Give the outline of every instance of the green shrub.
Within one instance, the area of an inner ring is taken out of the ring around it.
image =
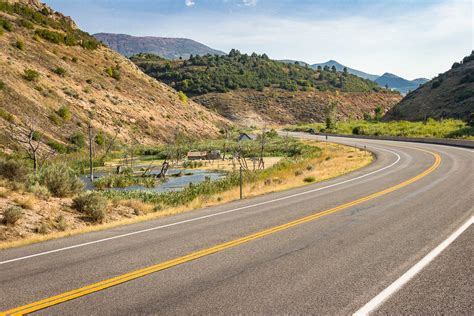
[[[84,134],[80,132],[76,132],[69,137],[69,142],[79,148],[84,148],[86,143]]]
[[[181,91],[179,91],[178,94],[179,99],[180,99],[183,104],[187,104],[187,97],[185,93]]]
[[[28,181],[30,173],[28,168],[20,160],[8,159],[0,159],[0,176],[11,181],[14,181],[22,183]]]
[[[78,62],[78,58],[76,57],[72,57],[71,61],[72,59],[72,62],[77,63]]]
[[[14,120],[14,119],[13,115],[4,110],[5,109],[0,108],[0,117],[9,122],[13,122]]]
[[[36,229],[36,232],[44,235],[48,233],[50,228],[47,222],[43,220],[42,220],[39,225]]]
[[[7,31],[10,32],[13,30],[13,26],[11,22],[7,20],[1,19],[0,20],[0,28],[2,28]]]
[[[64,75],[65,77],[66,71],[64,68],[60,67],[55,67],[57,68],[53,69],[53,72],[58,75],[63,77]]]
[[[24,27],[28,29],[34,29],[34,25],[30,21],[23,19],[22,19],[17,22],[18,25]]]
[[[109,67],[105,69],[107,70],[106,71],[107,75],[113,78],[118,81],[121,79],[121,73],[119,68],[117,67]]]
[[[1,79],[0,82],[0,90],[3,90],[4,89],[6,85],[5,84]]]
[[[67,150],[66,146],[58,142],[52,140],[48,142],[47,145],[58,153],[63,154],[67,152]]]
[[[13,206],[8,208],[4,211],[3,218],[3,223],[6,225],[11,224],[9,225],[14,225],[17,221],[21,219],[23,215],[23,210],[19,207]]]
[[[106,138],[103,132],[99,132],[95,137],[95,143],[100,146],[104,145],[105,144],[105,140]]]
[[[47,187],[44,186],[36,182],[33,185],[29,186],[28,191],[32,193],[38,198],[42,199],[47,200],[51,195]]]
[[[65,197],[73,195],[78,193],[82,191],[84,187],[84,184],[68,166],[64,164],[55,164],[47,167],[42,170],[40,176],[40,183],[46,186],[53,196],[60,197]]]
[[[57,112],[57,115],[63,119],[63,120],[68,121],[72,118],[72,114],[68,106],[63,106],[59,108]]]
[[[58,32],[47,30],[49,29],[37,29],[34,34],[48,41],[53,43],[58,44],[64,43],[65,39],[64,40],[64,35]]]
[[[87,193],[84,193],[74,198],[72,207],[76,210],[89,216],[93,220],[97,222],[101,222],[105,219],[107,206],[107,200],[100,194],[96,192],[91,192]]]
[[[35,81],[39,78],[40,74],[36,71],[32,69],[25,69],[23,74],[23,78],[28,81]]]
[[[68,225],[67,226],[67,222],[64,216],[62,214],[57,217],[56,222],[57,222],[55,226],[60,231],[65,231]]]
[[[441,84],[442,83],[438,80],[436,80],[432,82],[431,88],[434,89],[438,88]]]
[[[51,113],[48,117],[54,124],[58,126],[62,123],[61,119],[57,114],[53,112],[54,113]]]
[[[3,27],[0,27],[0,36],[4,34],[4,30]]]
[[[306,177],[302,180],[307,183],[311,183],[316,181],[315,177],[311,176],[307,176],[309,177]]]
[[[16,41],[14,46],[18,49],[20,50],[24,50],[25,46],[24,42],[23,42],[19,40]]]

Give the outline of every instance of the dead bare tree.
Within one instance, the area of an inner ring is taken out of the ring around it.
[[[33,165],[34,174],[36,175],[40,164],[40,153],[42,150],[41,146],[42,144],[42,135],[35,128],[33,124],[29,123],[25,128],[18,126],[12,126],[12,129],[15,129],[19,131],[18,135],[13,132],[9,134],[9,138],[14,142],[17,142],[25,145],[28,156],[31,161],[32,161]]]
[[[114,136],[110,142],[106,150],[103,155],[102,154],[101,160],[105,159],[108,155],[111,149],[112,149],[118,135],[120,130],[118,129],[115,130],[115,134]]]

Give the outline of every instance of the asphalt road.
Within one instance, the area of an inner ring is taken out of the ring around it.
[[[356,311],[396,280],[472,216],[474,212],[474,151],[445,146],[356,139],[330,138],[331,141],[366,147],[378,156],[370,166],[341,177],[292,190],[263,196],[142,223],[32,245],[0,252],[0,312],[31,303],[206,249],[197,259],[176,261],[168,268],[42,309],[36,313],[52,315],[189,314],[289,314],[348,314]],[[378,313],[405,312],[474,313],[472,302],[472,248],[473,236],[472,226],[425,269],[378,308]],[[433,152],[441,158],[439,166],[415,181],[405,182],[431,169],[436,162]],[[327,210],[331,211],[301,222],[294,221]],[[240,241],[226,246],[215,246],[234,240]],[[377,192],[385,193],[363,199]],[[445,294],[443,301],[434,298]]]

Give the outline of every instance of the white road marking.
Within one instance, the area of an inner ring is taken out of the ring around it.
[[[279,198],[263,202],[261,202],[229,210],[211,214],[198,217],[173,223],[136,231],[111,237],[100,239],[93,241],[74,245],[43,252],[7,260],[0,262],[0,265],[23,260],[54,253],[86,246],[99,243],[117,239],[152,231],[183,224],[231,213],[238,211],[272,203],[312,193],[337,186],[358,180],[383,171],[392,167],[398,163],[401,159],[400,155],[393,151],[374,146],[374,148],[391,153],[397,157],[395,161],[389,165],[382,168],[357,177],[346,180],[323,187],[302,192]]]
[[[402,288],[407,283],[434,259],[465,231],[474,223],[474,215],[468,220],[445,240],[424,257],[405,273],[404,274],[365,305],[353,314],[355,316],[363,316],[368,315],[375,310],[392,295]]]

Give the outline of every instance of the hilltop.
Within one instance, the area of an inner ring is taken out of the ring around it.
[[[374,81],[381,86],[387,86],[397,90],[404,94],[405,94],[416,89],[421,85],[427,82],[429,80],[424,78],[420,78],[410,81],[393,74],[389,73],[385,73]]]
[[[318,67],[322,68],[327,67],[325,66],[330,67],[330,68],[334,66],[338,71],[343,71],[344,68],[346,68],[348,72],[362,78],[367,79],[374,81],[381,76],[377,75],[371,74],[369,74],[365,72],[358,70],[345,66],[334,60],[330,60],[324,63],[317,63],[310,66],[314,69],[318,69]]]
[[[451,69],[442,74],[405,96],[402,101],[387,113],[385,119],[388,120],[411,120],[409,121],[423,120],[427,118],[434,118],[438,119],[451,118],[469,120],[472,112],[474,114],[474,51],[468,56],[467,56],[460,62],[455,62]]]
[[[398,94],[382,88],[372,81],[363,79],[345,72],[340,72],[326,67],[318,71],[309,67],[272,60],[265,55],[243,54],[233,49],[228,55],[218,56],[193,56],[188,60],[171,61],[149,54],[142,54],[130,57],[132,61],[148,74],[185,93],[201,104],[236,122],[246,125],[261,125],[266,122],[284,124],[301,120],[307,122],[323,120],[323,109],[333,102],[339,103],[341,118],[362,118],[365,112],[371,112],[376,106],[381,105],[387,110],[401,98]]]
[[[116,133],[118,139],[128,143],[135,142],[147,144],[172,140],[177,132],[194,136],[217,134],[219,127],[227,121],[192,101],[180,98],[175,90],[145,74],[125,57],[100,44],[95,38],[79,29],[71,19],[34,0],[0,2],[0,137],[0,143],[5,151],[12,144],[9,136],[20,133],[28,126],[33,126],[52,148],[62,150],[69,145],[72,135],[79,133],[85,134],[91,115],[93,128],[98,132],[113,137]]]
[[[125,56],[130,56],[142,53],[150,53],[169,59],[178,59],[180,58],[187,59],[192,55],[204,55],[208,54],[215,55],[224,55],[225,53],[221,51],[213,49],[205,45],[190,39],[180,38],[152,37],[153,36],[139,37],[122,34],[102,33],[98,33],[93,36],[114,50]]]

